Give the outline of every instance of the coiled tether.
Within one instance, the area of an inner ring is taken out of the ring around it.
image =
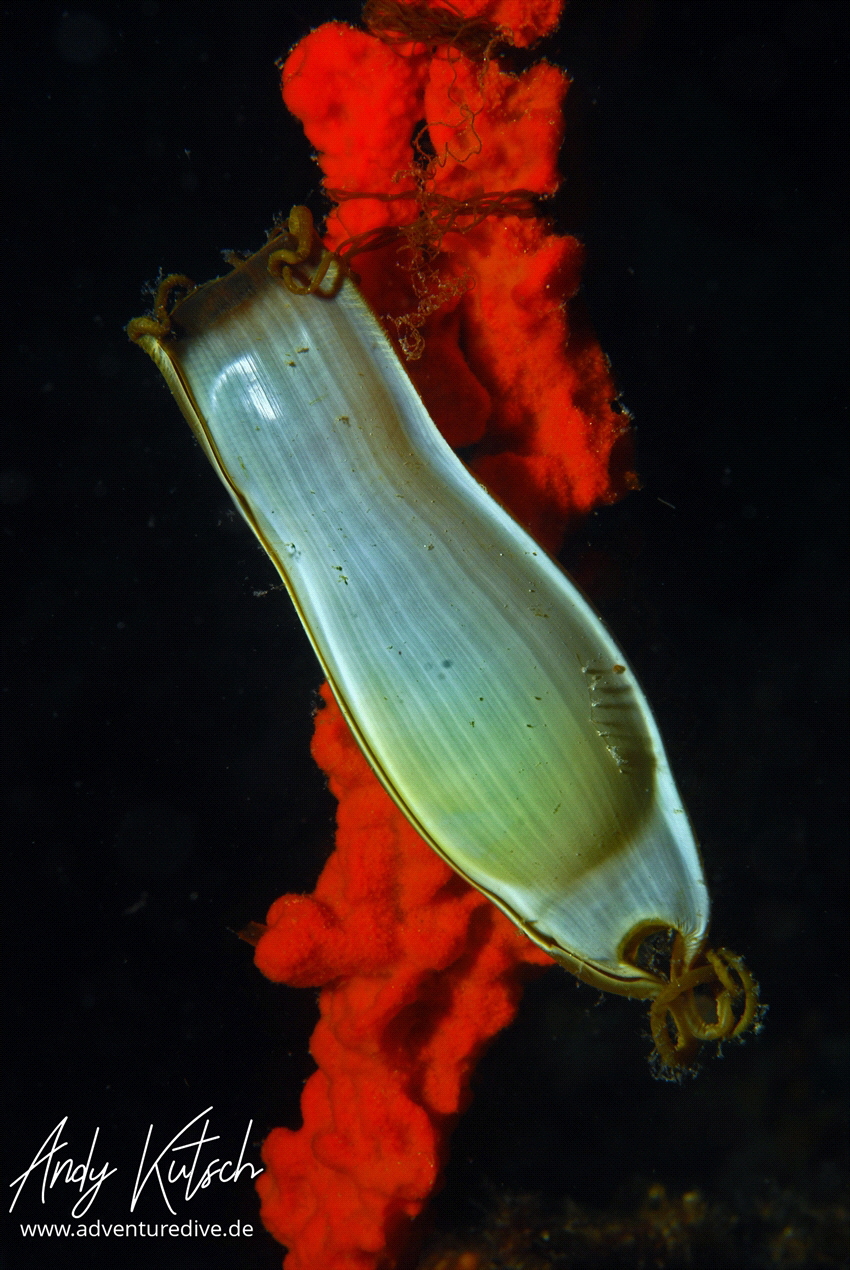
[[[701,964],[685,966],[685,943],[681,934],[676,933],[670,950],[669,978],[652,1001],[649,1018],[659,1076],[675,1079],[692,1067],[700,1044],[740,1039],[746,1032],[759,1032],[766,1007],[759,1004],[759,987],[740,956],[727,949],[705,950]]]

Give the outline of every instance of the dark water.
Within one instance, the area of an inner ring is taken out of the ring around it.
[[[5,7],[7,220],[4,241],[6,442],[0,477],[7,555],[5,898],[7,1185],[65,1115],[64,1156],[83,1162],[99,1125],[93,1168],[117,1164],[86,1220],[123,1221],[149,1123],[160,1145],[206,1107],[225,1154],[237,1153],[250,1120],[248,1159],[272,1125],[295,1126],[315,1006],[312,995],[266,984],[234,934],[283,891],[310,888],[331,842],[333,806],[307,754],[316,665],[289,604],[146,359],[127,343],[121,327],[145,306],[138,290],[163,267],[204,279],[221,270],[219,249],[258,247],[275,213],[306,197],[321,211],[309,148],[279,102],[274,60],[321,19],[357,17],[354,5],[327,4],[18,4]],[[506,1196],[530,1195],[539,1207],[630,1208],[655,1183],[676,1196],[691,1189],[742,1220],[735,1265],[843,1264],[834,1242],[817,1254],[843,1200],[846,1060],[845,624],[846,265],[840,156],[847,60],[843,10],[834,3],[583,3],[546,51],[574,74],[560,223],[587,241],[586,302],[636,423],[642,492],[592,518],[565,553],[641,672],[699,834],[715,901],[714,940],[745,954],[771,1007],[765,1031],[680,1088],[652,1080],[642,1006],[599,996],[555,970],[529,988],[519,1019],[485,1057],[433,1218],[442,1231],[487,1222]],[[22,1240],[17,1221],[65,1221],[76,1190],[58,1183],[43,1206],[31,1180],[10,1220],[4,1266],[275,1267],[281,1254],[258,1226],[251,1186],[215,1184],[178,1208],[176,1221],[253,1222],[253,1239]],[[162,1222],[168,1213],[150,1185],[136,1216]]]

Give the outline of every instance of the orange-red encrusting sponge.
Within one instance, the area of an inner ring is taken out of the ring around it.
[[[470,461],[474,471],[548,550],[558,551],[568,522],[636,487],[630,464],[628,417],[617,408],[607,360],[595,340],[570,320],[569,303],[578,290],[583,251],[577,239],[554,234],[544,218],[533,214],[532,197],[552,195],[559,184],[557,157],[563,134],[562,105],[569,79],[545,61],[516,76],[503,71],[493,59],[480,63],[441,45],[428,54],[421,44],[392,46],[343,24],[330,23],[309,34],[293,51],[282,70],[283,97],[318,150],[325,186],[339,204],[327,218],[326,246],[344,251],[370,230],[416,224],[415,234],[353,257],[361,289],[379,316],[411,345],[422,335],[422,355],[407,366],[433,418],[452,445],[477,448]],[[474,223],[482,199],[520,193],[527,205],[522,216],[498,211]],[[425,121],[433,157],[425,167],[418,132]],[[454,216],[455,228],[441,234],[453,207],[469,209]],[[415,245],[425,240],[426,251],[414,260]],[[471,13],[488,7],[471,3],[460,7]]]
[[[481,895],[454,873],[413,830],[375,779],[325,685],[321,691],[326,707],[317,714],[313,753],[339,802],[336,848],[311,896],[283,896],[269,910],[269,930],[257,945],[256,964],[271,979],[298,986],[321,986],[320,1019],[310,1045],[319,1070],[308,1080],[302,1098],[303,1128],[274,1130],[263,1147],[266,1171],[258,1180],[264,1224],[290,1250],[286,1270],[349,1270],[390,1266],[409,1238],[412,1219],[419,1213],[439,1178],[451,1126],[469,1100],[469,1080],[476,1061],[488,1041],[514,1017],[521,991],[521,972],[524,965],[548,965],[552,962]]]
[[[514,77],[491,56],[470,57],[428,33],[426,0],[373,0],[382,5],[382,38],[335,22],[318,28],[296,46],[282,70],[283,96],[319,153],[325,185],[337,205],[327,219],[325,245],[343,252],[388,229],[375,248],[351,256],[362,290],[379,316],[421,354],[408,368],[435,421],[453,446],[474,446],[474,471],[549,550],[557,550],[569,519],[616,498],[628,487],[626,430],[603,354],[593,338],[570,328],[569,303],[579,285],[581,247],[575,239],[556,235],[535,209],[533,198],[555,192],[567,78],[545,61]],[[263,1147],[267,1171],[258,1179],[263,1222],[289,1250],[285,1270],[389,1270],[410,1243],[414,1222],[438,1181],[452,1124],[469,1099],[469,1076],[484,1046],[515,1016],[524,972],[551,960],[447,866],[413,830],[374,777],[325,686],[312,750],[339,802],[336,845],[311,896],[286,895],[273,904],[255,955],[258,967],[274,981],[320,988],[320,1020],[310,1044],[318,1069],[304,1087],[301,1130],[274,1130]],[[500,39],[527,46],[557,24],[560,0],[456,0],[448,17],[485,20]],[[404,41],[408,9],[422,39]]]

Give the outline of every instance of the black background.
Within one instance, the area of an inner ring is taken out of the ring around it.
[[[175,268],[203,280],[221,271],[220,248],[257,248],[275,214],[302,200],[324,210],[308,145],[280,103],[274,60],[320,20],[358,18],[349,0],[313,4],[181,2],[4,5],[6,226],[3,242],[4,451],[0,476],[6,555],[5,769],[6,1133],[5,1187],[65,1114],[70,1152],[80,1161],[99,1125],[97,1160],[118,1164],[90,1216],[125,1221],[129,1189],[149,1122],[165,1138],[211,1103],[213,1127],[232,1154],[253,1119],[251,1158],[272,1125],[296,1126],[315,997],[266,983],[234,934],[283,891],[310,888],[331,844],[333,805],[307,753],[318,667],[271,567],[237,517],[150,363],[123,336],[124,323],[148,306],[139,285]],[[745,954],[771,1007],[765,1031],[679,1088],[652,1080],[642,1006],[598,995],[556,970],[529,987],[518,1021],[485,1056],[433,1218],[440,1229],[460,1229],[503,1194],[522,1192],[611,1209],[655,1180],[676,1194],[689,1187],[747,1217],[763,1203],[784,1204],[806,1238],[841,1194],[846,1043],[844,706],[845,254],[841,177],[846,42],[842,6],[826,3],[577,2],[545,52],[574,75],[558,224],[587,242],[585,299],[636,424],[642,492],[590,519],[563,556],[595,598],[645,682],[703,846],[715,907],[713,940]],[[253,1189],[245,1182],[200,1195],[177,1216],[255,1223],[252,1241],[22,1241],[15,1221],[66,1220],[71,1199],[54,1191],[43,1209],[31,1182],[17,1205],[2,1266],[275,1267],[281,1251],[258,1227]],[[783,1259],[740,1246],[738,1264],[827,1264]],[[165,1208],[151,1196],[140,1216],[164,1221]]]

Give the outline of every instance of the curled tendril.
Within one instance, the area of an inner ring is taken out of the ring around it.
[[[389,45],[402,46],[410,44],[420,44],[430,48],[453,47],[472,60],[485,60],[499,44],[513,43],[510,31],[493,25],[482,18],[468,18],[452,4],[447,2],[437,6],[417,0],[405,0],[404,4],[393,0],[366,0],[362,15],[364,23],[372,34]]]
[[[418,207],[418,215],[409,222],[378,227],[348,238],[337,246],[337,255],[346,268],[353,258],[363,252],[377,250],[398,242],[404,270],[409,274],[417,305],[413,311],[398,318],[389,318],[395,327],[400,347],[407,360],[416,360],[424,349],[424,340],[420,331],[429,315],[451,299],[469,289],[474,284],[469,273],[451,277],[443,276],[437,262],[444,235],[451,233],[468,234],[489,217],[529,218],[536,215],[534,192],[526,189],[484,192],[462,201],[426,188],[426,179],[417,171],[398,174],[397,179],[410,176],[416,183],[397,192],[347,191],[330,187],[327,192],[337,204],[357,198],[387,202],[410,202]]]
[[[287,245],[279,247],[268,256],[267,266],[270,274],[280,279],[290,292],[299,295],[314,295],[328,299],[336,295],[345,276],[346,269],[338,254],[325,249],[312,275],[305,281],[300,281],[293,271],[294,267],[310,262],[320,244],[314,228],[312,215],[306,207],[298,206],[292,209],[286,225],[278,228],[272,235],[273,241],[280,237],[286,239]],[[332,263],[336,264],[336,271],[326,290],[320,289]]]
[[[345,240],[338,246],[338,252],[346,261],[360,252],[377,249],[399,239],[424,248],[439,249],[443,237],[450,232],[466,234],[491,217],[505,216],[532,218],[536,215],[535,192],[523,189],[486,192],[461,200],[430,190],[414,187],[392,193],[365,191],[348,191],[329,187],[326,192],[336,202],[367,199],[389,203],[399,201],[417,203],[420,213],[413,221],[369,230]]]
[[[181,291],[188,295],[197,289],[195,283],[185,275],[171,273],[159,282],[155,295],[153,309],[153,316],[145,316],[133,319],[126,328],[129,338],[138,343],[144,336],[151,336],[157,339],[166,339],[171,332],[171,315],[174,305],[172,298],[175,292]]]
[[[271,233],[270,241],[286,243],[270,253],[267,263],[269,273],[278,278],[293,294],[334,298],[350,268],[350,259],[363,251],[376,250],[398,240],[407,247],[411,258],[409,270],[419,302],[415,313],[394,321],[399,330],[400,344],[410,360],[419,356],[423,342],[419,330],[428,315],[456,294],[469,288],[470,278],[440,279],[435,268],[427,268],[428,257],[436,255],[443,236],[451,231],[466,233],[493,215],[528,217],[534,215],[533,192],[525,190],[501,191],[482,194],[470,200],[458,200],[437,194],[403,191],[397,194],[359,193],[330,190],[329,194],[339,202],[353,198],[372,198],[387,202],[411,198],[421,204],[421,214],[408,225],[379,227],[345,240],[336,251],[324,250],[316,263],[320,244],[311,214],[306,207],[294,207],[287,221]],[[295,271],[300,264],[315,263],[313,274],[300,281]],[[333,263],[335,272],[329,285],[323,290],[322,285]]]
[[[676,934],[671,953],[669,980],[653,1000],[650,1010],[650,1026],[661,1074],[674,1077],[691,1066],[700,1044],[741,1038],[746,1032],[759,1030],[764,1010],[759,1004],[758,985],[739,956],[726,949],[707,950],[703,964],[685,968],[683,936]]]

